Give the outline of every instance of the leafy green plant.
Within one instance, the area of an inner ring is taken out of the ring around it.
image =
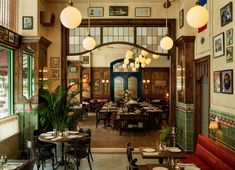
[[[168,134],[169,136],[170,131],[169,133],[169,128],[163,128],[160,134],[160,141],[163,143],[167,143],[169,139]]]
[[[71,91],[69,86],[67,89],[63,89],[63,88],[59,86],[53,91],[45,90],[40,93],[39,95],[41,98],[43,102],[39,104],[38,108],[37,109],[39,117],[39,125],[47,129],[52,129],[54,128],[58,130],[64,130],[64,128],[71,128],[73,124],[77,121],[78,117],[81,114],[78,112],[70,113],[70,108],[71,108],[73,104],[72,100],[74,99],[76,95],[80,93],[80,91]]]

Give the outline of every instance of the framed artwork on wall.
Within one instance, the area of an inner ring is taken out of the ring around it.
[[[59,70],[57,69],[52,69],[51,72],[51,79],[56,80],[60,79],[59,78]]]
[[[128,6],[109,6],[109,16],[128,16]]]
[[[233,28],[232,28],[226,31],[226,46],[232,45],[233,43]]]
[[[149,7],[136,7],[135,10],[135,16],[138,17],[150,17],[151,15],[151,8]]]
[[[233,61],[233,46],[228,46],[230,47],[226,47],[226,63],[234,62]]]
[[[82,56],[82,64],[89,64],[89,56]]]
[[[184,9],[182,9],[179,14],[179,28],[182,28],[184,25]]]
[[[51,57],[50,60],[50,67],[53,68],[59,68],[60,66],[60,62],[59,57]]]
[[[222,93],[233,94],[233,70],[231,69],[227,70],[225,70],[221,71],[221,80],[222,78],[221,82],[222,88]]]
[[[88,16],[93,17],[102,17],[104,14],[104,8],[102,7],[92,7],[88,8]]]
[[[70,66],[69,68],[69,72],[72,73],[76,73],[77,71],[77,67],[75,66]]]
[[[220,9],[220,16],[221,22],[221,26],[224,26],[231,22],[232,22],[233,16],[232,6],[232,2],[229,2],[229,3],[225,5],[225,6]]]
[[[220,93],[221,91],[221,72],[219,71],[215,71],[213,72],[214,84],[214,92],[216,93]]]
[[[224,33],[221,33],[213,37],[213,51],[214,57],[216,57],[223,56],[224,54]]]
[[[33,29],[33,17],[31,16],[23,16],[22,24],[22,28],[25,29]]]

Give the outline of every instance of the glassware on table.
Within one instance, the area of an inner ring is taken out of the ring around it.
[[[53,129],[53,134],[56,138],[57,134],[57,129]]]

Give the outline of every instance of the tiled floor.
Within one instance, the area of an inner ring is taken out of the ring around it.
[[[128,165],[126,153],[93,153],[93,156],[94,160],[92,163],[92,169],[95,170],[127,170],[127,165]],[[139,153],[135,153],[134,152],[133,157],[138,159],[138,164],[157,163],[158,161],[159,160],[143,159],[142,159]],[[87,159],[83,159],[79,168],[81,170],[89,170],[89,167]],[[48,163],[46,166],[45,170],[52,170],[52,168]],[[57,169],[59,170],[64,170],[64,166],[62,166]],[[37,169],[35,165],[34,170],[36,170]]]

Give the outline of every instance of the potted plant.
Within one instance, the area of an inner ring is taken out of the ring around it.
[[[70,86],[66,89],[63,88],[59,86],[53,91],[45,90],[40,93],[39,95],[43,101],[44,102],[40,103],[37,109],[39,117],[39,125],[49,130],[56,129],[60,131],[64,130],[64,128],[71,128],[72,126],[77,120],[80,115],[80,112],[70,112],[70,109],[73,104],[72,101],[75,97],[75,96],[81,92],[79,90],[75,91],[71,91],[70,88],[73,86]]]
[[[160,139],[161,143],[167,145],[167,144],[169,140],[169,135],[170,131],[169,133],[169,128],[163,128],[160,134]]]

